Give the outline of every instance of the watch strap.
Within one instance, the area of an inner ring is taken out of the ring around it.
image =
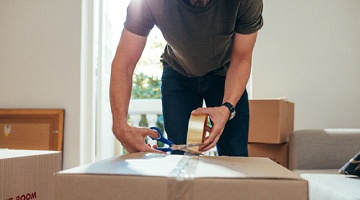
[[[234,112],[235,108],[231,103],[227,102],[223,103],[222,105],[227,107],[229,109],[230,113]]]
[[[223,103],[222,105],[228,108],[230,112],[229,116],[229,120],[231,120],[235,115],[235,108],[231,103],[227,102]]]

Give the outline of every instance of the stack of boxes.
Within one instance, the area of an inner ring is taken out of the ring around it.
[[[289,140],[291,135],[294,130],[294,103],[280,99],[269,99],[267,100],[249,100],[250,114],[249,140],[248,147],[250,157],[268,157],[288,169]]]

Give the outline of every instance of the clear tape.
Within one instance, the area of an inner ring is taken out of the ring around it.
[[[195,174],[197,166],[198,166],[199,156],[190,156],[184,155],[183,157],[177,164],[170,174],[170,178],[168,180],[168,191],[167,196],[168,194],[168,200],[178,200],[187,199],[191,200],[193,198],[194,190],[194,181],[193,181]]]
[[[206,115],[191,115],[189,120],[187,138],[187,144],[194,144],[203,143],[206,135],[205,127],[207,124],[208,116]],[[198,150],[198,147],[189,147],[188,149],[195,152],[200,153]]]
[[[184,199],[189,200],[193,199],[194,195],[194,178],[199,159],[199,155],[196,156],[192,155],[187,155],[185,154],[182,158],[177,164],[170,174],[167,185],[168,189],[167,198],[169,200],[182,200]],[[189,120],[187,138],[187,144],[192,144],[203,143],[206,134],[205,129],[207,123],[208,117],[207,115],[191,115]],[[187,148],[194,152],[198,153],[198,146]]]

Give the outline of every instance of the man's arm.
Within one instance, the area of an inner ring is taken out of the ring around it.
[[[148,147],[144,142],[145,137],[148,135],[154,137],[158,137],[157,133],[149,129],[145,128],[132,127],[127,122],[128,111],[131,93],[133,72],[137,63],[140,58],[145,46],[147,38],[132,33],[124,29],[122,33],[118,47],[114,58],[112,64],[110,84],[110,100],[113,119],[113,131],[115,136],[122,144],[128,152],[159,152]]]
[[[228,102],[235,106],[237,104],[245,90],[251,71],[252,55],[257,36],[257,32],[250,34],[241,34],[235,33],[234,37],[232,53],[231,58],[231,62],[226,75],[225,90],[223,99],[223,103]],[[219,107],[207,108],[200,108],[194,111],[193,114],[208,114],[213,123],[213,127],[211,128],[209,137],[204,141],[204,145],[200,146],[198,150],[206,151],[214,147],[218,141],[220,137],[229,118],[230,111],[224,105]]]
[[[253,49],[256,41],[257,36],[257,32],[247,35],[235,34],[230,66],[227,72],[225,86],[225,92],[223,102],[229,102],[235,106],[240,99],[242,95],[245,90],[251,72],[252,58]]]

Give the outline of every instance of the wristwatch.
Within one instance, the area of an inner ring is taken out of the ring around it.
[[[223,103],[222,105],[227,107],[228,108],[230,112],[229,119],[228,118],[229,121],[233,119],[234,118],[236,114],[235,107],[230,103],[228,102]]]

